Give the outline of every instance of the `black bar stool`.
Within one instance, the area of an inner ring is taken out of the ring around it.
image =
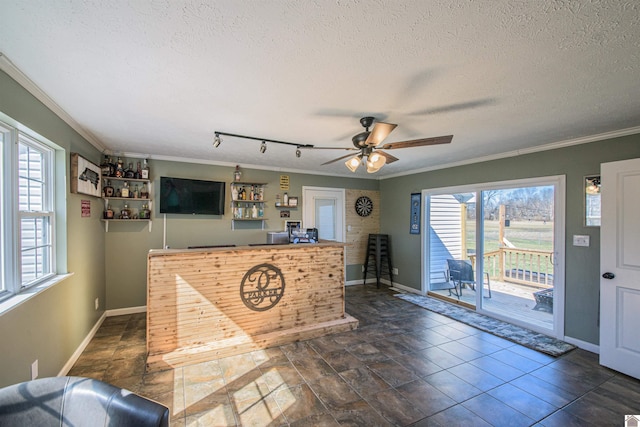
[[[392,266],[390,256],[390,247],[388,234],[369,234],[367,249],[367,254],[364,265],[364,278],[363,284],[366,284],[366,279],[369,272],[375,272],[377,288],[380,288],[380,279],[383,274],[387,275],[392,286]],[[383,271],[383,266],[387,267],[387,271]]]

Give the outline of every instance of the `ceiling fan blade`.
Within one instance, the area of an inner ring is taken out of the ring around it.
[[[432,145],[447,144],[452,141],[453,135],[449,135],[447,136],[443,136],[405,141],[390,143],[388,143],[382,146],[381,149],[388,149],[407,148],[412,147]]]
[[[324,163],[320,164],[323,165],[327,165],[353,156],[353,154],[347,154],[349,155],[342,156]]]
[[[366,145],[371,146],[377,146],[398,126],[395,124],[381,122],[375,122],[373,129],[365,142]]]
[[[387,153],[380,150],[376,150],[375,152],[385,157],[386,159],[386,164],[389,164],[398,160],[400,160],[399,159],[392,155]]]

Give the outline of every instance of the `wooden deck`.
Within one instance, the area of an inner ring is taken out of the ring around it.
[[[483,307],[486,311],[514,319],[534,325],[538,327],[553,330],[553,314],[548,312],[533,309],[536,305],[533,293],[547,288],[497,281],[491,280],[491,298],[484,298]],[[475,308],[476,292],[469,288],[463,288],[459,302],[463,305],[470,307]],[[458,304],[458,300],[455,295],[449,296],[449,290],[437,290],[429,292],[431,295],[449,300]],[[485,294],[486,296],[487,290],[485,285]]]

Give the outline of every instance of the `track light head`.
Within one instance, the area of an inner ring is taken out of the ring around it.
[[[222,141],[218,133],[215,133],[215,135],[213,143],[214,148],[215,148],[219,147]]]
[[[265,153],[267,148],[266,141],[262,141],[262,143],[260,147],[260,153],[264,154]]]
[[[297,158],[300,158],[301,156],[301,152],[300,147],[297,147],[295,154]]]

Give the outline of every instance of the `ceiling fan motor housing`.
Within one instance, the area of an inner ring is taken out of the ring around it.
[[[370,134],[369,128],[373,125],[375,118],[371,116],[363,117],[360,120],[361,125],[367,130],[358,134],[353,137],[352,141],[355,147],[360,149],[366,147],[365,141],[366,141]]]

